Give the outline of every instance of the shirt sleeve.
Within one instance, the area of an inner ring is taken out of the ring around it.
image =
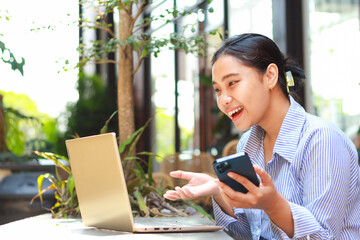
[[[236,219],[230,216],[223,212],[219,205],[217,203],[214,199],[212,199],[213,203],[214,217],[215,217],[216,225],[223,226],[225,227],[232,232],[243,239],[252,239],[251,231],[250,230],[250,226],[245,214],[245,212],[241,209],[234,209],[235,215],[237,217]]]
[[[303,192],[302,196],[303,202],[301,206],[290,202],[294,223],[294,234],[293,239],[303,238],[308,235],[312,239],[339,239],[343,224],[346,218],[348,201],[351,190],[351,167],[353,159],[352,149],[345,138],[339,133],[334,130],[328,129],[322,129],[314,132],[308,140],[307,150],[305,154],[300,178],[301,178]],[[283,239],[289,239],[284,232],[272,224],[273,230],[282,236]]]

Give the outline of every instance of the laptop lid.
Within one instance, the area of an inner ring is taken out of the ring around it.
[[[134,232],[134,223],[125,180],[119,154],[115,133],[108,133],[92,136],[66,140],[66,146],[73,175],[81,212],[83,223],[88,226],[131,232]]]

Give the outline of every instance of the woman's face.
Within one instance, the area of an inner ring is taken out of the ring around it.
[[[239,130],[244,131],[256,124],[261,125],[261,122],[265,120],[267,114],[267,110],[270,102],[269,93],[269,87],[264,77],[264,74],[260,73],[256,68],[249,67],[241,63],[241,61],[234,57],[229,55],[221,55],[214,64],[212,69],[213,85],[215,91],[217,95],[217,104],[220,110],[228,116]]]

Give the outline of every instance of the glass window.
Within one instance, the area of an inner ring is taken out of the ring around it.
[[[159,53],[157,57],[151,56],[151,75],[154,86],[154,90],[152,100],[154,106],[155,112],[154,120],[155,124],[155,142],[153,151],[159,155],[164,156],[175,152],[175,76],[174,51],[164,49]],[[175,30],[173,24],[162,25],[165,23],[155,23],[150,27],[155,30],[152,34],[154,37],[159,38],[165,37]],[[172,2],[167,1],[155,8],[152,13],[154,16],[158,16],[167,9],[172,9]]]
[[[206,26],[205,32],[207,32],[211,31],[215,29],[223,29],[224,19],[224,1],[222,0],[212,0],[208,7],[213,9],[213,12],[211,13],[207,13]],[[223,34],[223,30],[221,33]]]
[[[359,127],[360,113],[360,81],[358,75],[360,52],[359,6],[358,1],[337,1],[309,0],[310,62],[310,75],[315,113],[320,116],[334,123],[351,137],[355,134]]]
[[[245,1],[229,1],[229,30],[230,36],[248,32],[252,32],[259,33],[272,38],[272,33],[273,29],[272,24],[272,1],[266,0],[247,0]]]
[[[186,151],[193,151],[196,146],[195,135],[198,130],[195,130],[195,97],[194,93],[196,84],[198,83],[199,77],[199,62],[198,57],[193,54],[187,54],[183,51],[179,51],[179,55],[178,68],[179,72],[178,91],[179,123],[181,144],[180,148],[181,152]],[[198,34],[197,19],[197,14],[191,14],[191,15],[181,18],[179,24],[181,30],[184,27],[188,26],[186,31],[184,33],[185,37],[190,37],[192,35]],[[192,27],[194,32],[190,31]]]

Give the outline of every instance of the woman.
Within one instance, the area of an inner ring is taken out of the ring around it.
[[[336,127],[317,117],[306,113],[290,94],[299,86],[301,79],[305,77],[303,72],[290,58],[285,58],[272,40],[259,34],[243,34],[229,38],[213,57],[212,64],[213,87],[217,95],[217,105],[233,122],[238,130],[243,131],[250,129],[241,137],[236,150],[247,152],[261,181],[259,188],[242,176],[232,173],[227,174],[247,188],[248,194],[236,192],[220,181],[204,174],[179,171],[172,172],[170,176],[188,180],[189,184],[166,192],[164,196],[170,200],[189,199],[212,194],[214,212],[216,223],[226,227],[242,238],[249,239],[360,239],[360,183],[356,149],[351,141]]]

